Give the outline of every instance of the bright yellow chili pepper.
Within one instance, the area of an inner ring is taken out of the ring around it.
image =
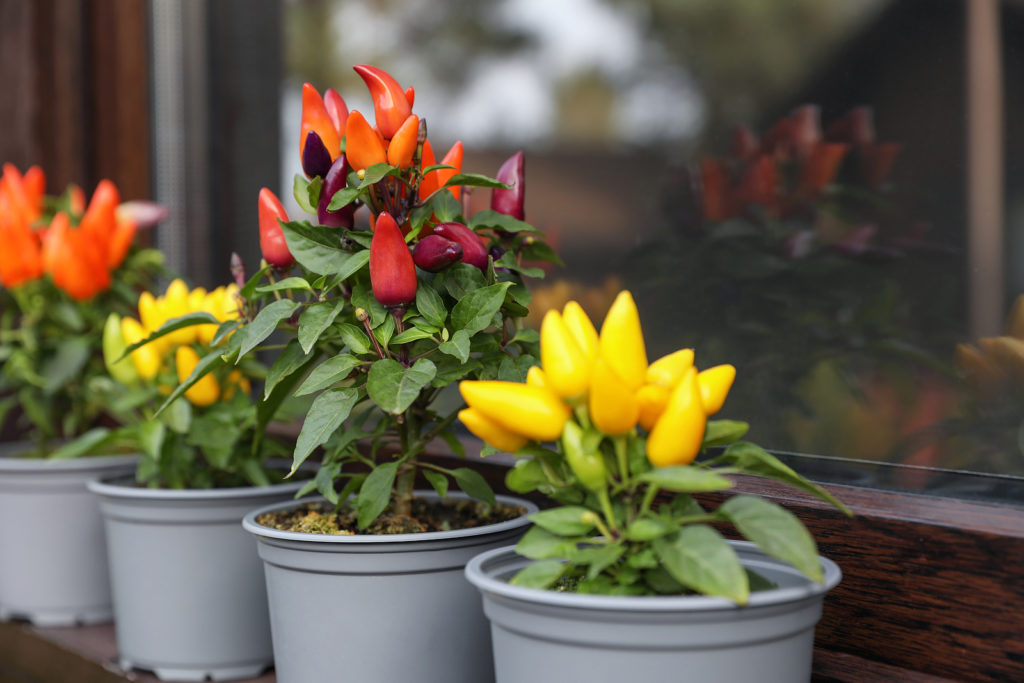
[[[157,375],[161,365],[161,357],[153,343],[149,343],[131,352],[130,356],[138,374],[142,379],[149,380]],[[126,346],[132,345],[145,339],[148,335],[142,325],[135,318],[126,317],[121,319],[121,330]]]
[[[531,366],[527,372],[526,383],[528,385],[548,390],[552,390],[549,383],[543,370],[538,366]]]
[[[736,375],[736,370],[734,366],[725,364],[702,370],[698,375],[698,381],[700,388],[702,401],[706,415],[713,415],[720,410],[728,394]]]
[[[689,368],[693,366],[694,356],[694,350],[688,348],[679,350],[662,357],[650,364],[646,373],[646,383],[660,385],[667,388],[671,388],[675,386]]]
[[[701,449],[706,426],[706,418],[696,368],[691,368],[685,374],[670,396],[664,411],[649,434],[647,445],[647,456],[652,465],[659,467],[674,465],[686,465],[693,461]]]
[[[608,362],[633,393],[643,386],[648,365],[643,336],[638,313],[635,303],[630,293],[624,290],[617,296],[604,320],[600,335],[600,355]]]
[[[563,398],[573,398],[586,392],[589,382],[590,368],[583,353],[557,310],[549,310],[543,318],[540,334],[541,362],[550,388]]]
[[[606,434],[615,436],[627,434],[636,427],[639,416],[639,404],[633,392],[615,372],[605,358],[598,358],[593,370],[589,398],[589,416],[595,427]]]
[[[190,295],[187,285],[179,277],[170,283],[162,299],[164,321],[185,315],[195,309],[190,309]],[[188,326],[166,335],[173,345],[190,344],[196,340],[196,326]]]
[[[212,373],[207,373],[185,392],[185,397],[194,405],[201,407],[209,406],[217,401],[220,396],[220,386]],[[191,374],[199,362],[199,356],[191,346],[184,345],[177,348],[175,357],[177,373],[179,383],[184,382]]]
[[[514,453],[524,446],[529,441],[525,437],[506,429],[473,408],[467,408],[458,413],[459,418],[470,432],[491,446],[503,452]]]
[[[552,441],[559,437],[570,414],[570,409],[557,395],[548,390],[519,383],[496,381],[461,381],[459,387],[463,398],[469,406],[506,429],[528,438],[540,441]]]
[[[639,408],[639,414],[638,421],[644,429],[650,432],[664,411],[670,395],[670,388],[657,384],[647,384],[636,393],[636,398]]]
[[[565,306],[562,313],[562,319],[590,366],[595,362],[599,353],[599,338],[595,327],[579,303],[575,301],[569,301]]]

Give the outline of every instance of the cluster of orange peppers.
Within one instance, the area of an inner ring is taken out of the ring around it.
[[[48,274],[55,284],[75,300],[86,300],[107,289],[111,283],[111,273],[123,262],[136,231],[136,223],[118,210],[121,195],[110,180],[101,180],[86,208],[84,195],[78,187],[72,187],[70,213],[57,212],[47,224],[44,215],[45,175],[39,167],[32,167],[23,175],[11,164],[5,164],[0,179],[0,242],[4,247],[0,252],[0,284],[8,288],[13,288]]]
[[[494,381],[461,381],[459,390],[469,407],[459,413],[459,418],[476,435],[497,449],[514,453],[529,442],[562,439],[563,450],[572,469],[589,489],[605,485],[598,455],[579,450],[580,433],[595,429],[602,435],[615,438],[631,434],[640,425],[647,433],[647,458],[656,467],[690,464],[701,450],[708,416],[720,410],[736,375],[733,365],[719,365],[699,372],[695,366],[693,349],[682,349],[648,364],[638,312],[629,291],[620,292],[604,320],[600,336],[581,306],[571,301],[560,314],[556,309],[547,313],[541,327],[541,367],[531,367],[525,383]]]

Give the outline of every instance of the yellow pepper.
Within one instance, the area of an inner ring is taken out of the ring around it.
[[[501,451],[514,454],[528,442],[526,438],[503,427],[473,408],[467,408],[458,413],[459,418],[470,432],[491,446]]]
[[[701,448],[706,427],[706,416],[701,397],[701,390],[697,377],[697,370],[691,367],[685,374],[670,396],[664,411],[649,434],[647,445],[647,456],[652,465],[659,467],[688,464],[694,460]]]
[[[694,350],[686,348],[678,350],[655,361],[647,368],[646,379],[647,384],[660,385],[667,388],[674,387],[692,365],[694,360]]]
[[[570,301],[563,307],[562,319],[590,366],[595,362],[599,353],[599,337],[593,324],[579,303],[575,301]]]
[[[190,295],[187,285],[179,277],[170,283],[162,300],[164,321],[185,315],[195,309],[190,309]],[[196,326],[188,326],[166,335],[170,342],[175,345],[188,344],[194,342],[196,338]]]
[[[531,366],[527,372],[526,383],[528,385],[548,390],[552,390],[549,383],[543,370],[538,366]]]
[[[518,383],[497,381],[461,381],[459,387],[463,398],[469,406],[507,430],[538,441],[552,441],[559,437],[570,414],[570,409],[550,390]]]
[[[558,311],[550,309],[543,318],[540,335],[541,362],[550,388],[559,395],[565,398],[573,398],[586,392],[589,382],[590,369],[584,355]]]
[[[630,293],[624,290],[617,296],[605,318],[600,335],[600,354],[629,388],[633,393],[643,386],[648,365],[639,315],[634,301]]]
[[[721,408],[736,376],[736,370],[734,366],[725,364],[702,370],[698,375],[698,381],[700,388],[702,401],[706,415],[712,415],[718,412]]]
[[[627,434],[636,427],[639,416],[639,404],[634,394],[616,373],[604,358],[598,358],[593,371],[589,396],[589,414],[594,426],[606,434],[615,436]]]
[[[161,357],[154,345],[149,343],[131,352],[130,356],[138,374],[142,379],[149,380],[158,374],[161,364]],[[126,317],[121,320],[121,332],[127,347],[144,340],[148,335],[142,325],[135,318]]]
[[[670,395],[670,388],[658,384],[647,384],[636,393],[636,399],[639,409],[638,421],[644,429],[650,432],[664,411]]]
[[[212,373],[207,373],[185,392],[185,397],[194,405],[201,407],[209,406],[217,401],[220,396],[220,386]],[[184,345],[178,347],[176,351],[176,367],[179,384],[184,382],[192,373],[200,360],[198,354],[191,346]]]

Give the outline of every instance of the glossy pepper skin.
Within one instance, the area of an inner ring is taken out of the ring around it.
[[[16,212],[13,206],[13,202],[0,185],[0,242],[3,246],[0,250],[0,285],[6,288],[14,288],[40,277],[44,273],[41,245],[30,224],[20,212]]]
[[[304,83],[302,91],[302,111],[300,127],[300,155],[305,153],[308,133],[313,132],[317,133],[333,161],[340,153],[340,140],[344,130],[336,122],[336,118],[331,116],[322,97],[313,85],[309,83]]]
[[[434,227],[433,233],[459,244],[463,252],[462,261],[485,271],[488,263],[488,253],[478,234],[463,224],[454,222],[445,222]]]
[[[306,136],[301,161],[304,173],[309,177],[324,177],[332,166],[332,160],[330,154],[316,131],[310,131]]]
[[[387,148],[387,163],[403,170],[407,169],[410,165],[418,143],[419,119],[415,114],[410,114],[391,140]]]
[[[417,282],[414,261],[400,229],[394,219],[386,212],[379,215],[376,221],[371,242],[369,268],[373,294],[377,301],[387,308],[403,307],[415,301]]]
[[[71,228],[69,216],[60,211],[55,216],[47,232],[43,242],[43,263],[56,285],[62,289],[72,298],[79,301],[87,300],[109,287],[111,282],[110,273],[106,264],[106,252],[102,245],[91,235],[79,229]]]
[[[563,307],[562,317],[570,333],[584,355],[589,365],[593,365],[599,355],[599,337],[595,327],[580,304],[575,301],[570,301]]]
[[[335,211],[331,211],[328,207],[335,193],[346,187],[349,168],[348,160],[346,155],[341,155],[333,163],[325,176],[317,209],[318,222],[322,225],[330,227],[352,228],[354,224],[355,205],[351,204]]]
[[[665,408],[648,436],[647,449],[648,460],[656,467],[664,467],[674,465],[686,465],[692,462],[700,451],[706,427],[706,415],[701,397],[701,392],[696,369],[691,367],[672,392]]]
[[[291,267],[295,261],[288,248],[280,222],[287,222],[289,219],[282,204],[275,194],[267,188],[262,188],[259,194],[258,203],[259,234],[261,251],[264,259],[275,268],[284,269]]]
[[[464,149],[461,141],[456,141],[451,148],[442,159],[440,163],[454,167],[449,169],[439,169],[434,172],[437,176],[438,187],[442,187],[452,178],[461,171],[464,154]],[[449,188],[455,199],[460,199],[461,189],[459,186],[453,186]]]
[[[701,391],[702,402],[706,415],[712,415],[718,412],[721,408],[736,376],[736,368],[728,364],[723,364],[699,372],[698,381]]]
[[[545,389],[520,383],[496,381],[467,381],[459,383],[460,394],[469,406],[506,429],[530,439],[541,441],[553,441],[559,437],[570,416],[570,410],[554,393]]]
[[[463,250],[459,244],[436,234],[431,234],[419,240],[413,250],[413,259],[417,267],[430,272],[439,272],[462,260]]]
[[[185,392],[185,397],[189,402],[198,407],[205,407],[217,402],[220,396],[220,387],[215,376],[211,373],[207,373]],[[192,373],[198,364],[200,359],[197,353],[191,346],[183,345],[176,348],[175,363],[179,383],[184,382]]]
[[[346,131],[346,155],[353,170],[360,171],[379,163],[385,163],[387,159],[385,148],[380,138],[358,110],[353,110],[348,116]]]
[[[525,198],[525,186],[524,155],[522,151],[518,151],[503,163],[496,176],[497,180],[511,186],[510,190],[498,188],[492,190],[491,203],[491,209],[519,220],[524,220],[525,216],[524,206]]]
[[[600,354],[632,392],[638,390],[644,383],[648,366],[643,336],[638,312],[634,301],[629,291],[622,291],[615,299],[602,325],[600,336]]]
[[[528,441],[525,437],[506,429],[497,423],[489,419],[478,411],[468,407],[457,414],[459,418],[471,433],[498,450],[509,453],[514,453],[524,446]]]
[[[599,358],[594,366],[591,378],[588,407],[591,421],[603,433],[614,436],[619,436],[627,434],[634,429],[639,419],[640,405],[635,395],[604,358]]]
[[[365,82],[370,92],[373,102],[377,127],[385,139],[391,140],[411,113],[412,107],[404,91],[394,78],[379,68],[364,64],[352,67]]]
[[[590,384],[590,366],[585,355],[578,345],[560,313],[552,308],[543,317],[540,334],[541,364],[549,386],[559,395],[566,399],[579,396],[586,392]]]
[[[161,363],[161,359],[153,341],[136,349],[129,354],[139,377],[145,380],[153,379],[158,373]],[[130,346],[144,340],[148,335],[140,322],[130,317],[124,317],[121,321],[122,334],[126,345]]]

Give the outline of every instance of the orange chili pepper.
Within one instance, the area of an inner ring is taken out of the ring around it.
[[[378,133],[373,130],[359,111],[353,110],[349,115],[346,128],[346,154],[351,168],[358,172],[378,163],[384,163],[388,160],[385,150]]]
[[[442,187],[453,177],[461,171],[464,153],[462,142],[457,140],[452,147],[441,161],[442,164],[454,166],[450,169],[440,169],[436,171],[437,177],[438,187]],[[449,188],[455,198],[459,199],[461,191],[460,186],[453,186]]]
[[[437,175],[435,170],[423,176],[419,186],[419,196],[421,201],[425,199],[438,189],[439,185],[437,181]],[[428,168],[436,164],[436,158],[429,140],[425,140],[423,146],[421,164],[421,170]]]
[[[411,163],[418,142],[419,122],[419,117],[414,114],[410,115],[394,135],[387,149],[387,164],[404,169],[408,168]]]
[[[319,136],[331,156],[332,161],[337,158],[340,153],[340,142],[341,132],[330,115],[321,96],[314,86],[309,83],[304,83],[302,94],[302,113],[300,131],[300,157],[305,147],[307,133],[314,130]],[[331,107],[337,107],[336,101]]]

